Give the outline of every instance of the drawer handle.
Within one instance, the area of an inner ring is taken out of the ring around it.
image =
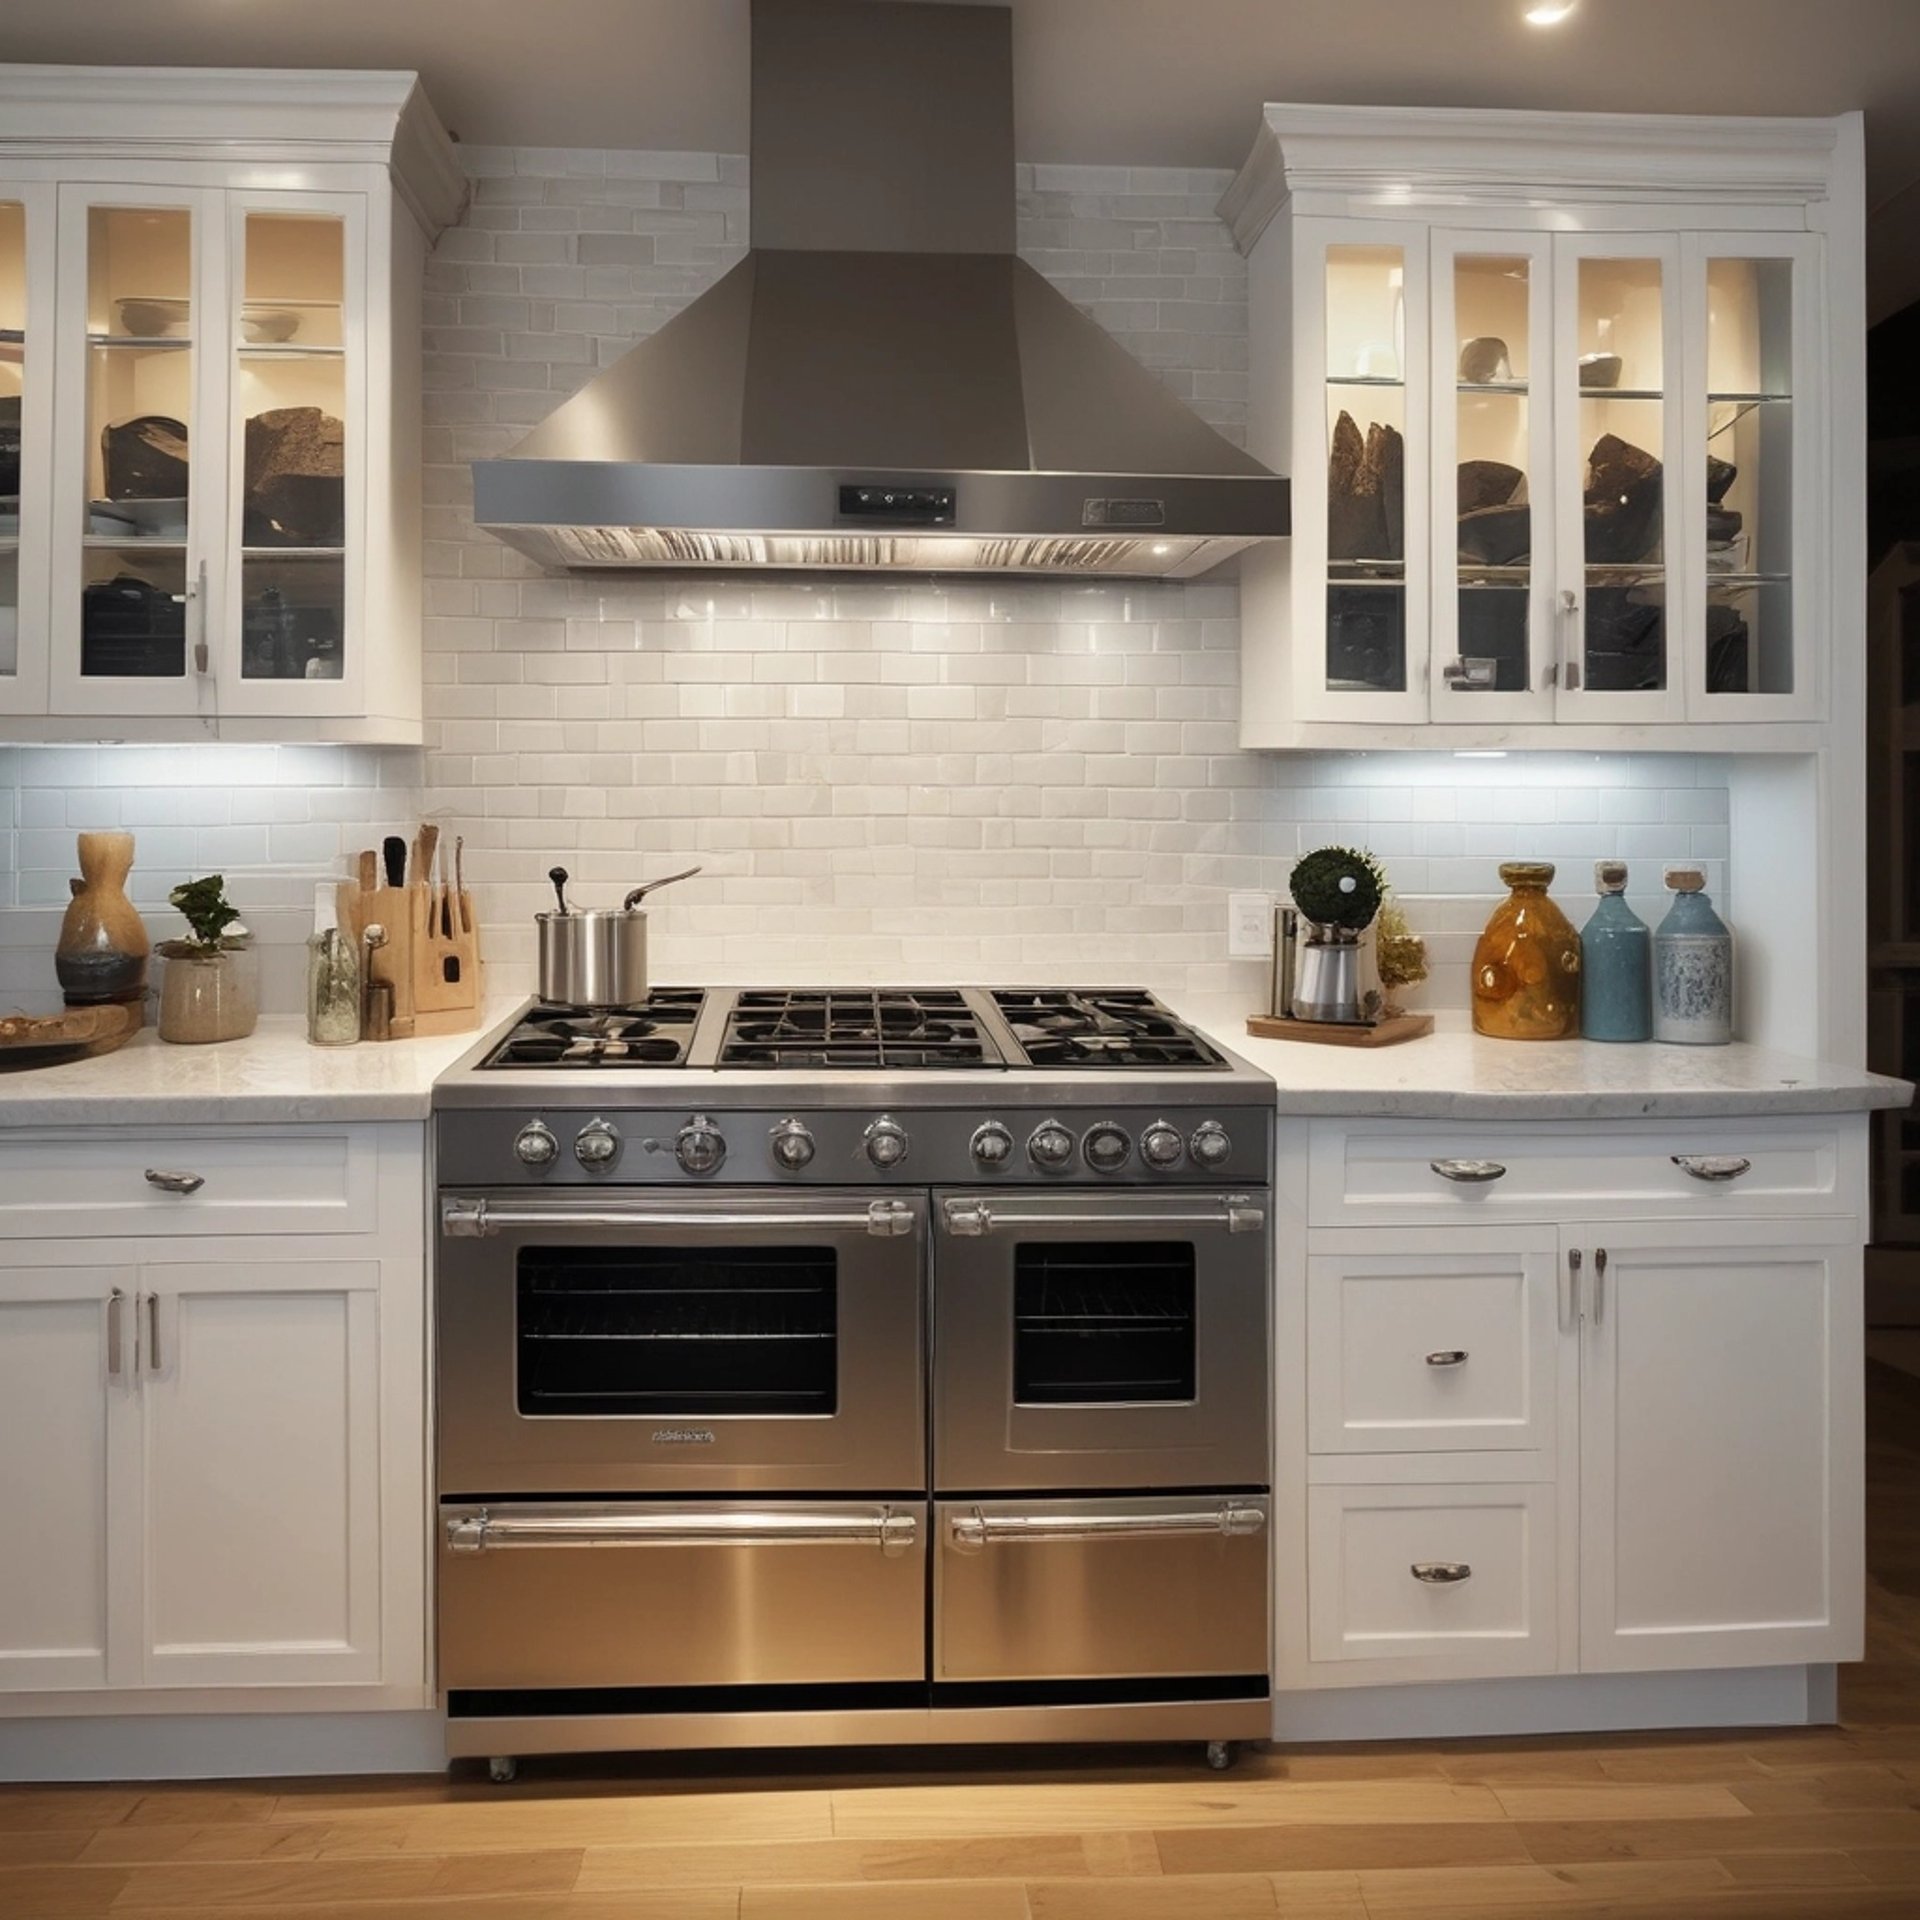
[[[1468,1563],[1448,1562],[1417,1563],[1411,1564],[1410,1571],[1415,1580],[1434,1585],[1451,1585],[1466,1581],[1471,1575],[1472,1568]]]
[[[1731,1155],[1672,1155],[1670,1161],[1693,1178],[1711,1183],[1735,1180],[1751,1170],[1752,1164],[1750,1158]]]
[[[841,1544],[877,1547],[890,1559],[912,1549],[919,1535],[916,1516],[885,1506],[870,1513],[788,1514],[776,1510],[569,1514],[495,1515],[484,1509],[450,1509],[445,1520],[445,1541],[450,1552],[465,1553],[521,1548],[766,1547],[793,1544]]]
[[[1431,1368],[1450,1368],[1457,1367],[1465,1363],[1469,1357],[1467,1350],[1439,1350],[1426,1354],[1424,1363]]]
[[[1481,1184],[1499,1180],[1508,1170],[1504,1164],[1491,1160],[1448,1158],[1433,1160],[1430,1164],[1431,1171],[1444,1179],[1461,1184]]]
[[[182,1195],[189,1195],[197,1191],[205,1184],[204,1177],[191,1172],[162,1170],[149,1168],[144,1171],[147,1183],[162,1191]]]
[[[1083,1541],[1100,1539],[1205,1534],[1246,1537],[1263,1531],[1267,1514],[1258,1506],[1230,1502],[1217,1508],[1115,1514],[1080,1511],[1061,1513],[1013,1512],[986,1514],[978,1510],[949,1516],[948,1531],[956,1552],[973,1553],[990,1544],[1030,1541]]]

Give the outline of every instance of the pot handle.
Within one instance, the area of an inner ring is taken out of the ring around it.
[[[623,902],[623,910],[631,911],[650,893],[667,885],[696,876],[703,870],[699,865],[682,872],[646,883],[630,891]]]

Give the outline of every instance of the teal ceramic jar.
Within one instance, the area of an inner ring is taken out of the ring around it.
[[[1733,1039],[1733,972],[1732,937],[1704,890],[1704,874],[1697,868],[1668,868],[1665,883],[1675,894],[1674,903],[1654,935],[1654,1036],[1658,1041],[1686,1044],[1725,1045]]]
[[[1604,860],[1595,864],[1595,885],[1601,898],[1582,931],[1582,1030],[1584,1038],[1609,1042],[1641,1042],[1652,1036],[1651,931],[1623,898],[1629,872],[1624,862]]]

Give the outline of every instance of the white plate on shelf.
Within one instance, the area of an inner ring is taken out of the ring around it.
[[[185,298],[162,296],[126,296],[116,299],[115,304],[122,328],[127,336],[145,339],[157,339],[185,335],[190,322],[191,302]]]
[[[89,530],[93,535],[128,538],[185,540],[188,522],[188,500],[181,498],[135,499],[90,502]]]

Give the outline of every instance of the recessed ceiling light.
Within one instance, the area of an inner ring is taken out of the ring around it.
[[[1528,24],[1538,27],[1550,27],[1563,23],[1577,10],[1578,0],[1534,0],[1534,4],[1530,4],[1524,9],[1523,18]]]

